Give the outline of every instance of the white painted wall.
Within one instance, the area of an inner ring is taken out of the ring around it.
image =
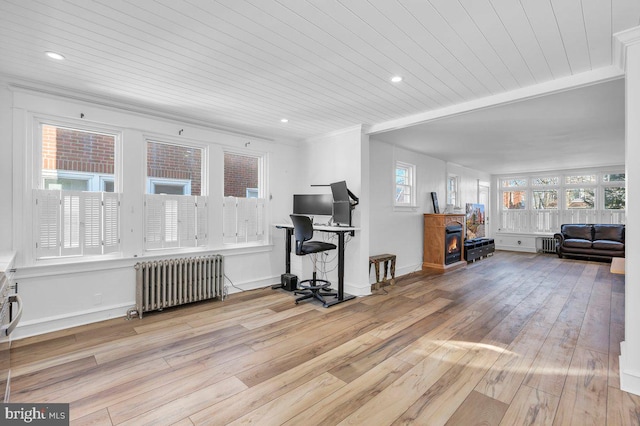
[[[637,118],[640,114],[640,27],[636,27],[616,36],[626,48],[625,77],[625,122],[626,132],[625,149],[627,186],[626,215],[626,224],[625,301],[625,340],[621,345],[620,368],[620,381],[621,389],[640,396],[640,310],[636,308],[640,305],[640,262],[636,261],[640,254],[640,224],[637,219],[640,208],[640,173],[635,162],[640,156],[640,122]]]
[[[10,201],[13,195],[12,186],[13,161],[12,130],[11,110],[12,106],[12,95],[6,86],[6,83],[0,79],[0,180],[0,199],[4,200],[0,204],[0,237],[0,252],[12,249],[12,204]]]
[[[311,184],[328,184],[338,181],[346,181],[349,189],[360,199],[360,204],[353,210],[352,225],[361,228],[347,243],[345,251],[345,292],[357,296],[370,294],[370,288],[367,277],[369,236],[369,196],[368,159],[369,153],[368,136],[363,135],[360,125],[342,131],[318,137],[305,141],[300,148],[300,172],[295,189],[296,193],[330,192],[330,188],[310,188]],[[292,272],[310,278],[310,262],[292,257]],[[331,272],[328,276],[330,281],[337,282],[337,268],[335,259],[326,266]],[[326,233],[316,233],[314,238],[319,239],[327,237]],[[293,270],[296,266],[303,269]]]
[[[423,258],[423,214],[434,213],[430,193],[435,191],[440,202],[441,212],[444,207],[446,178],[448,170],[460,177],[460,189],[462,205],[468,202],[477,202],[477,179],[488,179],[488,174],[462,167],[397,147],[372,138],[370,140],[370,176],[371,202],[369,255],[388,253],[396,254],[396,276],[407,274],[421,269]],[[416,165],[417,205],[416,209],[398,208],[394,207],[395,186],[394,182],[395,164],[396,160]],[[376,282],[373,270],[369,279],[370,283]]]
[[[434,212],[430,193],[435,190],[439,200],[445,200],[445,187],[446,165],[444,161],[432,158],[370,138],[371,197],[370,240],[369,255],[374,255],[388,253],[396,255],[396,276],[404,275],[421,269],[423,258],[423,214]],[[395,186],[395,161],[402,161],[416,166],[417,208],[394,208]],[[375,275],[372,269],[369,280],[371,284],[375,281]]]
[[[222,154],[225,147],[247,152],[265,154],[267,162],[267,187],[270,191],[269,220],[287,216],[290,210],[295,178],[298,174],[298,149],[292,144],[225,132],[203,126],[189,125],[91,102],[68,99],[25,90],[7,90],[4,83],[1,88],[0,113],[0,144],[3,154],[0,158],[1,196],[11,203],[2,203],[0,214],[2,242],[0,247],[17,251],[15,279],[24,302],[23,318],[14,335],[18,338],[124,315],[135,303],[134,265],[137,261],[196,254],[220,253],[225,256],[225,274],[236,287],[227,282],[230,292],[267,286],[278,283],[280,274],[284,271],[284,241],[273,227],[268,229],[270,235],[266,245],[231,248],[222,244],[221,228],[223,175]],[[81,124],[116,127],[122,131],[123,153],[121,223],[122,254],[114,257],[60,261],[35,261],[32,254],[33,218],[31,195],[33,168],[33,147],[31,129],[34,117],[50,116]],[[199,144],[209,148],[208,163],[209,174],[204,179],[209,188],[210,204],[209,246],[204,249],[175,251],[143,251],[143,200],[145,176],[144,165],[146,138],[150,136],[161,140]]]
[[[479,197],[479,181],[488,182],[491,180],[491,175],[488,173],[472,169],[452,163],[447,163],[447,175],[452,174],[458,176],[460,180],[459,185],[460,206],[464,211],[466,203],[478,203]],[[490,211],[490,206],[485,206],[485,214],[489,215]]]

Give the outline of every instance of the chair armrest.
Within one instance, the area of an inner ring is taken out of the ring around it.
[[[561,233],[558,233],[554,234],[554,239],[558,240],[557,241],[557,244],[562,245],[564,241],[564,235]]]

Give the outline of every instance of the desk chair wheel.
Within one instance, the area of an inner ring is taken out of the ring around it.
[[[312,298],[318,299],[320,301],[326,306],[326,301],[323,297],[329,296],[333,296],[337,297],[337,293],[329,291],[331,283],[329,281],[320,279],[311,279],[309,280],[303,280],[298,284],[302,287],[298,290],[294,291],[294,294],[301,294],[302,296],[295,299],[295,304],[298,304],[300,301]],[[304,283],[314,283],[315,281],[316,285],[309,285],[305,286]]]

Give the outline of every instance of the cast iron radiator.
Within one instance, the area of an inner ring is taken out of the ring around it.
[[[127,312],[127,319],[136,316],[142,318],[142,313],[208,299],[217,298],[224,299],[224,280],[223,255],[212,255],[200,257],[180,258],[157,261],[140,262],[135,265],[136,273],[136,306]]]
[[[551,237],[539,237],[540,245],[539,251],[543,253],[556,253],[556,242],[555,238]]]

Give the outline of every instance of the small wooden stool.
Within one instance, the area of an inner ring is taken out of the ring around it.
[[[373,285],[376,290],[380,288],[383,283],[387,282],[387,275],[389,268],[390,263],[390,278],[389,283],[394,286],[395,282],[395,273],[396,255],[390,254],[383,254],[379,255],[369,256],[369,274],[370,272],[372,263],[374,265],[376,278],[376,283]],[[382,282],[380,279],[380,269],[379,265],[383,262],[384,264],[384,274]]]

